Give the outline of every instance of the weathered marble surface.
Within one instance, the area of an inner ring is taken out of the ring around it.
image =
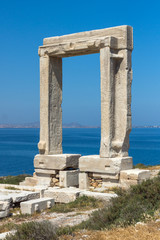
[[[92,172],[97,173],[116,174],[123,170],[131,169],[133,166],[132,158],[130,157],[126,157],[120,158],[122,157],[112,158],[103,158],[99,156],[101,155],[87,155],[89,156],[84,156],[80,157],[79,162],[79,167],[80,171]]]
[[[81,155],[79,154],[63,154],[45,155],[41,155],[39,154],[35,156],[34,162],[34,166],[35,168],[44,169],[61,170],[62,170],[69,167],[72,168],[78,168],[78,161]]]
[[[112,181],[119,181],[119,174],[121,170],[132,169],[132,158],[128,157],[129,141],[129,136],[131,129],[131,93],[132,75],[131,56],[133,48],[133,29],[129,26],[119,26],[111,28],[90,31],[60,36],[45,38],[43,42],[43,46],[39,46],[40,66],[40,139],[38,146],[40,155],[35,156],[34,162],[35,174],[31,179],[27,178],[23,184],[52,186],[53,180],[58,180],[61,186],[69,186],[69,181],[73,185],[72,180],[77,183],[77,176],[68,170],[75,170],[79,167],[81,172],[79,175],[79,184],[80,188],[86,188],[88,184],[88,171],[94,174],[99,173],[99,178]],[[64,57],[77,56],[95,53],[100,53],[100,70],[101,74],[100,78],[101,86],[101,140],[99,156],[80,157],[80,155],[69,155],[63,154],[62,143],[62,71],[62,62]],[[61,172],[61,178],[53,176],[59,173],[53,171],[62,171],[67,170],[68,174]]]
[[[117,157],[124,157],[128,156],[129,140],[129,135],[131,128],[131,85],[132,79],[131,58],[131,54],[133,47],[133,31],[131,26],[120,26],[111,28],[78,33],[55,37],[45,38],[43,42],[43,46],[39,47],[40,63],[40,137],[40,141],[38,145],[40,154],[62,154],[62,111],[61,107],[62,101],[62,58],[67,57],[95,53],[100,52],[101,87],[101,141],[100,156],[108,158]]]

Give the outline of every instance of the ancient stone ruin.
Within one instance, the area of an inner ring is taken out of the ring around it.
[[[132,27],[128,26],[120,26],[111,28],[91,31],[55,37],[45,38],[43,41],[43,46],[39,47],[40,65],[40,140],[38,144],[39,154],[35,156],[34,162],[35,172],[33,178],[27,178],[23,184],[30,185],[39,185],[67,187],[71,186],[78,187],[82,189],[87,189],[91,186],[96,187],[103,187],[109,182],[118,183],[120,178],[120,171],[125,170],[132,169],[132,157],[128,157],[129,139],[129,134],[131,130],[131,89],[132,77],[131,58],[133,47],[133,36]],[[101,90],[101,143],[99,155],[83,156],[79,154],[67,154],[63,153],[62,144],[62,110],[61,106],[62,102],[62,58],[89,54],[100,53]]]
[[[34,161],[35,172],[32,177],[27,177],[24,182],[14,186],[6,184],[0,184],[0,218],[10,215],[10,208],[13,208],[19,204],[21,208],[21,212],[25,214],[31,214],[51,207],[56,203],[67,203],[75,200],[81,196],[90,196],[105,201],[108,205],[111,199],[117,196],[112,190],[114,186],[128,188],[130,185],[139,183],[158,174],[159,170],[152,170],[132,169],[132,158],[128,156],[129,140],[129,134],[131,130],[131,84],[132,80],[131,57],[133,46],[133,38],[132,27],[125,26],[111,28],[80,33],[57,37],[45,38],[43,45],[39,48],[40,62],[40,140],[38,144],[39,154],[35,156]],[[79,154],[63,154],[62,147],[62,111],[61,107],[62,101],[62,58],[95,53],[100,52],[101,84],[101,146],[99,155],[83,156]]]
[[[73,201],[82,196],[88,196],[103,200],[106,204],[110,204],[111,199],[118,196],[113,192],[113,187],[118,187],[127,188],[131,185],[140,183],[144,180],[152,178],[158,174],[159,170],[151,170],[133,169],[132,158],[128,156],[129,140],[129,134],[131,130],[131,86],[132,80],[131,57],[133,46],[133,38],[132,27],[124,26],[79,33],[57,37],[45,38],[43,44],[39,49],[40,61],[40,140],[38,144],[39,154],[34,157],[34,165],[35,171],[32,177],[28,177],[18,185],[0,184],[0,219],[10,215],[10,209],[20,205],[22,214],[31,214],[50,208],[56,203],[68,203]],[[63,154],[62,147],[62,111],[61,107],[62,101],[62,58],[95,53],[100,52],[101,88],[101,146],[99,155],[83,156],[79,154]]]

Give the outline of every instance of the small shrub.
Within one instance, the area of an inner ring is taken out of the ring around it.
[[[144,221],[146,218],[146,216],[153,216],[155,211],[160,208],[160,177],[156,177],[156,178],[145,181],[138,185],[132,186],[128,191],[120,189],[118,190],[119,194],[117,198],[112,199],[111,206],[96,211],[91,215],[90,219],[82,223],[75,228],[78,229],[82,229],[86,228],[87,229],[100,230],[106,228],[110,228],[118,226],[122,226],[124,227],[130,225],[139,221]]]
[[[1,225],[0,226],[0,233],[6,232],[11,230],[15,229],[15,226],[17,226],[13,223],[5,223]]]
[[[6,240],[55,240],[59,239],[57,237],[56,230],[53,226],[49,221],[44,221],[42,222],[31,222],[20,224],[22,225],[17,226],[17,230],[15,234],[13,236],[13,234],[6,237]]]
[[[67,226],[65,227],[61,227],[57,229],[57,232],[56,232],[58,236],[67,235],[72,235],[72,233],[76,230],[76,226],[71,226],[73,227]]]

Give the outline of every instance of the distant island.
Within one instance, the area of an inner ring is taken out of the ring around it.
[[[160,128],[160,125],[150,125],[148,126],[132,126],[132,128]]]
[[[19,124],[0,124],[0,128],[40,128],[40,123],[38,122],[34,122],[36,123]],[[82,125],[78,123],[74,122],[66,124],[63,124],[63,128],[100,128],[100,126],[96,126]]]
[[[38,122],[34,122],[34,123],[18,124],[0,124],[0,128],[40,128],[40,123]],[[97,129],[95,128],[100,128],[100,126],[82,125],[80,124],[75,122],[71,122],[73,123],[63,124],[63,128],[93,128]],[[149,126],[134,126],[131,128],[160,128],[160,125],[151,125]]]
[[[74,123],[64,124],[63,123],[63,128],[100,128],[100,126],[92,126],[86,125],[82,125],[78,123],[72,122]]]

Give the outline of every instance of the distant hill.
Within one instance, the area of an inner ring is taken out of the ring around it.
[[[19,124],[0,124],[0,128],[39,128],[40,126],[39,122],[35,122],[33,123]]]

